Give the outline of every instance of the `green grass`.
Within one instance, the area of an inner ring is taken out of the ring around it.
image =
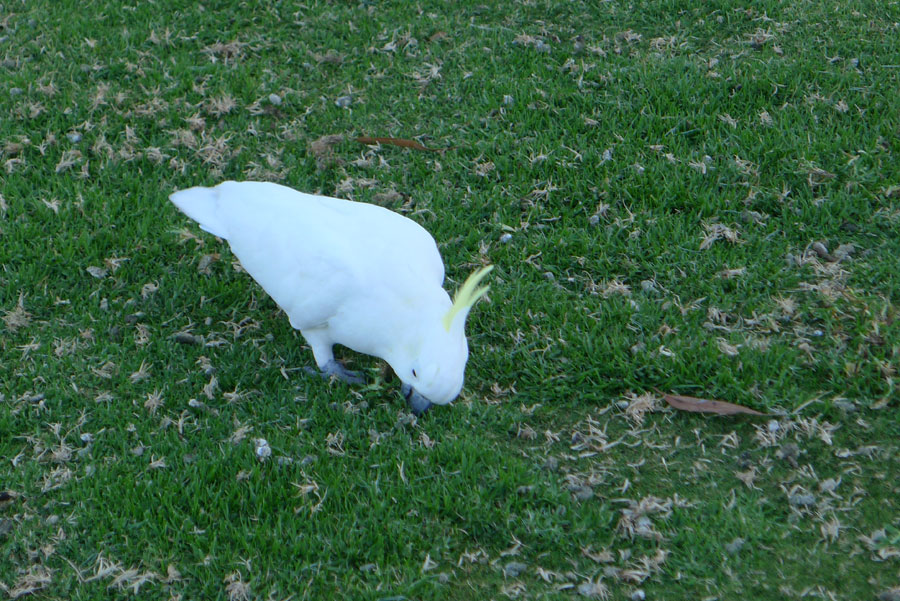
[[[486,599],[630,598],[640,588],[648,599],[870,599],[900,584],[897,372],[900,353],[900,35],[898,2],[683,2],[275,2],[82,2],[37,0],[0,6],[0,493],[0,591],[43,599]],[[415,422],[379,360],[345,354],[372,382],[357,389],[303,376],[313,356],[271,300],[235,264],[226,246],[201,232],[166,201],[171,190],[229,179],[271,179],[303,190],[385,204],[424,224],[441,246],[452,290],[477,264],[494,263],[490,295],[469,317],[470,358],[463,395]],[[706,417],[667,410],[656,390],[737,402],[777,416],[763,419]],[[443,153],[360,146],[359,135],[416,138]],[[316,156],[310,144],[330,133],[347,135],[329,157]],[[274,454],[263,463],[255,456],[255,438],[266,438]],[[187,330],[203,344],[181,345],[173,336]]]

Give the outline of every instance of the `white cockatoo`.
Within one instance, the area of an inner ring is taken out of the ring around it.
[[[228,181],[213,187],[196,187],[172,193],[170,200],[205,231],[226,240],[244,268],[288,315],[291,325],[299,330],[311,348],[322,376],[333,376],[349,383],[361,383],[364,379],[335,360],[332,346],[336,344],[387,360],[402,382],[402,391],[414,413],[421,414],[431,406],[451,403],[461,391],[469,351],[464,329],[469,310],[488,289],[478,285],[493,267],[478,269],[463,284],[452,303],[443,286],[444,266],[433,237],[416,222],[379,206],[304,193],[273,183]]]

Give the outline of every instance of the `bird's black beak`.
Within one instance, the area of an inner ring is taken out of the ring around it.
[[[410,386],[404,383],[401,387],[401,392],[409,404],[410,408],[414,415],[421,416],[431,408],[432,404],[429,400],[417,392]]]

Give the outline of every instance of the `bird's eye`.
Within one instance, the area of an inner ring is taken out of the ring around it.
[[[412,372],[412,376],[415,378],[417,378],[417,373],[415,369],[413,369]]]

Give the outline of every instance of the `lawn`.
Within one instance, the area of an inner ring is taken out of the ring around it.
[[[617,0],[243,2],[14,0],[0,8],[0,598],[71,599],[449,599],[900,599],[900,394],[900,4],[896,0],[624,3]],[[345,351],[343,360],[366,373],[368,385],[353,387],[306,375],[313,356],[275,304],[242,270],[226,245],[201,231],[166,200],[173,190],[227,179],[271,180],[306,191],[384,205],[423,224],[439,242],[451,292],[477,267],[493,263],[490,294],[473,309],[467,327],[471,352],[464,391],[455,403],[415,419],[383,361]],[[760,417],[703,415],[671,409],[662,393],[731,401],[764,413]],[[431,150],[355,141],[360,135],[415,140]]]

